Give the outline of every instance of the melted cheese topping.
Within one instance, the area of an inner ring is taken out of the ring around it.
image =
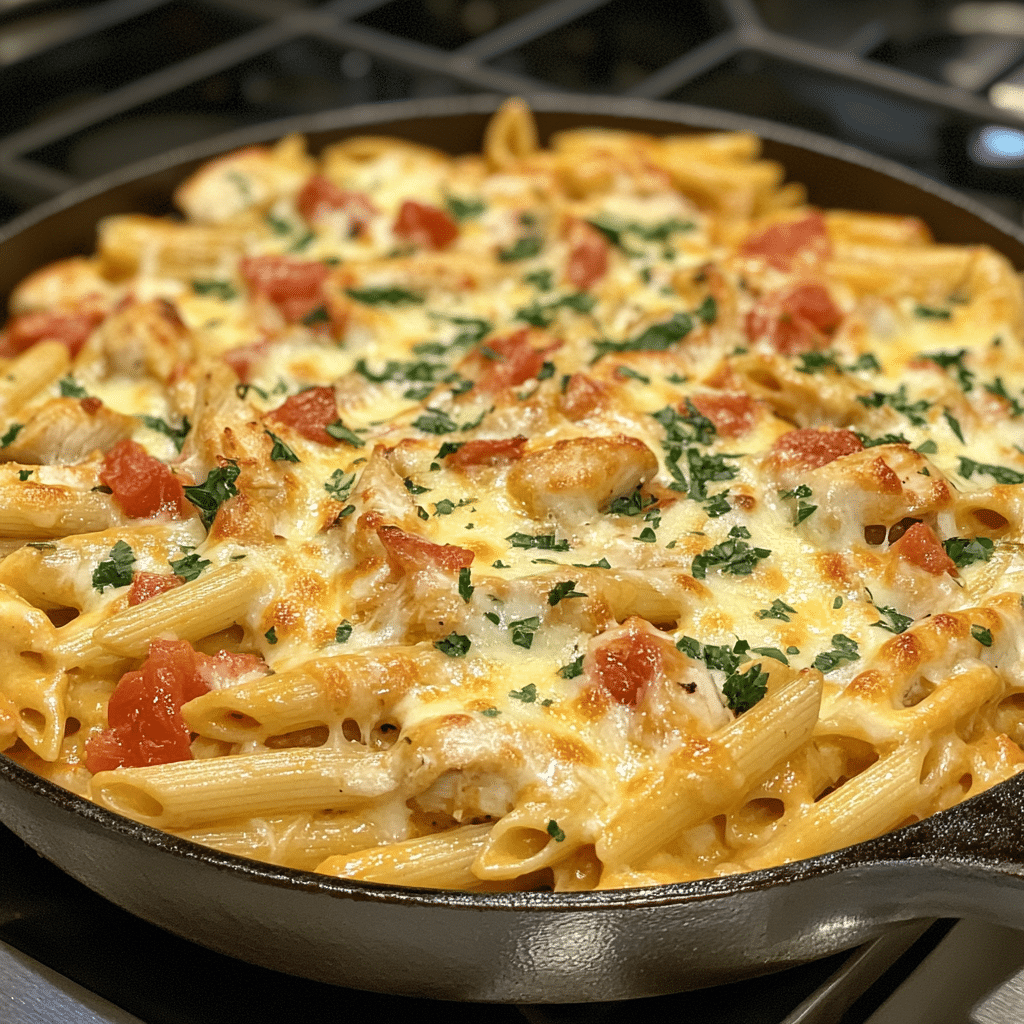
[[[1024,389],[1021,283],[990,249],[935,245],[916,219],[809,210],[746,136],[652,138],[605,131],[568,132],[536,151],[521,109],[499,113],[484,157],[454,158],[398,140],[351,138],[313,159],[297,139],[221,157],[178,189],[183,223],[124,216],[101,224],[98,255],[39,270],[13,296],[0,398],[3,493],[0,595],[5,663],[17,666],[0,684],[0,745],[37,771],[113,809],[195,840],[257,858],[374,881],[467,888],[636,886],[746,870],[842,847],[942,809],[1017,772],[1021,765]],[[106,713],[111,694],[146,664],[154,638],[185,640],[198,652],[257,656],[204,670],[204,692],[168,714],[191,741],[191,755],[111,764],[94,760],[104,743],[148,743]],[[132,516],[110,474],[110,450],[131,440],[187,487],[183,507]],[[329,414],[306,424],[292,415],[310,388],[328,389]],[[181,584],[136,603],[141,573]]]

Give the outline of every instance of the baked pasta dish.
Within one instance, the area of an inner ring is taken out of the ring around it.
[[[563,132],[542,149],[529,110],[511,100],[491,120],[481,154],[455,157],[395,138],[352,137],[311,156],[300,137],[211,160],[176,190],[180,219],[114,215],[99,224],[96,254],[45,266],[18,285],[0,341],[0,750],[32,770],[112,810],[180,837],[260,860],[371,882],[456,889],[592,889],[658,884],[758,869],[845,847],[944,809],[1017,773],[1024,764],[1024,305],[1020,280],[1004,258],[986,247],[937,244],[917,218],[814,208],[747,134],[648,136],[595,128]]]

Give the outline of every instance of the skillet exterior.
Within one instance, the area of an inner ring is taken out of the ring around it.
[[[229,955],[317,980],[397,994],[486,1001],[548,1002],[625,999],[714,985],[833,953],[877,935],[888,923],[922,917],[973,915],[1014,927],[1024,920],[1024,856],[1016,829],[1024,794],[1024,778],[1016,778],[954,809],[860,846],[767,871],[648,889],[592,893],[474,894],[401,889],[351,882],[259,864],[181,841],[99,809],[0,757],[0,818],[42,854],[113,902],[169,930]],[[175,153],[93,184],[22,218],[0,236],[0,289],[5,293],[34,266],[92,248],[95,220],[114,211],[166,212],[171,188],[188,171],[217,152],[295,131],[307,133],[313,147],[368,127],[459,152],[476,149],[496,98],[478,97],[353,109],[269,125]],[[720,113],[646,102],[557,96],[530,98],[543,133],[585,123],[658,133],[687,127],[751,130],[767,138],[766,155],[784,162],[791,177],[809,183],[812,202],[915,214],[927,220],[940,240],[986,242],[1024,266],[1024,238],[989,212],[895,166],[802,133]]]

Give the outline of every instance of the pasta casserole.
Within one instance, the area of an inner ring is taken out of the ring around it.
[[[96,253],[44,266],[16,287],[0,342],[0,743],[9,758],[109,809],[187,839],[255,859],[372,882],[450,889],[582,889],[644,886],[752,870],[851,845],[949,807],[1017,773],[1024,762],[1024,295],[1012,266],[989,247],[937,244],[918,218],[815,208],[745,133],[645,135],[602,129],[566,130],[541,147],[528,108],[512,99],[490,121],[481,154],[452,156],[396,138],[353,136],[313,156],[298,136],[210,160],[177,188],[178,219],[118,214],[99,223]]]

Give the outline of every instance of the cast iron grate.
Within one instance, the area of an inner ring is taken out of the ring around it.
[[[675,100],[757,115],[821,132],[901,161],[975,195],[1018,220],[1024,207],[1024,4],[860,0],[831,4],[810,0],[537,0],[240,0],[110,0],[86,4],[55,0],[7,0],[0,8],[0,213],[4,219],[73,185],[146,156],[227,130],[293,114],[382,100],[479,92],[530,94],[563,90]]]

